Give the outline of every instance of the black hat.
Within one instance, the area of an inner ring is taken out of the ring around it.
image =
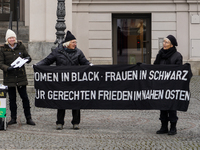
[[[174,46],[178,46],[178,44],[176,39],[173,35],[169,35],[165,38],[167,38],[172,42],[170,43]]]
[[[66,42],[76,39],[74,35],[69,31],[68,30],[65,38],[65,42]]]

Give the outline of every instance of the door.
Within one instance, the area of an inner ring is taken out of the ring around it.
[[[113,35],[112,33],[113,39],[113,64],[135,64],[138,62],[149,64],[151,63],[151,14],[113,14],[112,21],[113,21],[112,28]]]
[[[16,15],[17,17],[16,12],[16,1],[18,0],[0,0],[0,21],[9,21],[10,13],[12,10],[13,14],[13,20],[16,20]]]

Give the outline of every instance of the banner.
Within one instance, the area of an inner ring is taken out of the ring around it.
[[[0,98],[0,118],[5,118],[6,116],[6,98]]]
[[[152,109],[157,110],[172,110],[187,111],[190,99],[189,85],[192,74],[189,64],[181,65],[149,65],[140,64],[136,65],[105,65],[83,66],[34,66],[34,78],[36,94],[35,99],[35,106],[44,108],[67,109],[127,109],[148,110]]]
[[[6,86],[0,85],[0,118],[5,118],[6,116],[6,95],[7,89],[6,91],[5,87]]]

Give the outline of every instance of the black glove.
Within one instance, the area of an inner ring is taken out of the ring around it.
[[[137,62],[136,66],[137,64],[139,67],[142,63],[141,62]]]
[[[14,66],[11,66],[7,68],[7,72],[8,71],[14,70]]]
[[[31,58],[30,57],[26,57],[23,59],[28,59],[27,63],[30,63],[31,62]]]

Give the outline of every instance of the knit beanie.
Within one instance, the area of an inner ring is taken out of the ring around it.
[[[7,39],[11,37],[15,37],[16,39],[16,35],[15,32],[9,29],[8,29],[6,33],[5,41],[6,40],[7,42]]]
[[[74,35],[69,31],[68,30],[65,38],[65,41],[63,42],[69,42],[67,41],[75,40],[76,39]]]
[[[170,43],[174,46],[178,46],[178,44],[176,39],[173,35],[169,35],[165,38],[167,38],[172,42]]]

